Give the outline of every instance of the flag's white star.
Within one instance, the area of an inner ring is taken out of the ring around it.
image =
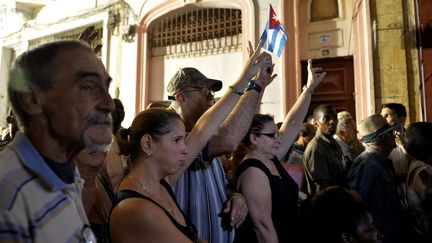
[[[275,15],[273,15],[272,18],[274,21],[278,22],[279,20],[277,16]]]

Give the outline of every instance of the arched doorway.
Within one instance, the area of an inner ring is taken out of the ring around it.
[[[198,51],[199,45],[192,43],[184,45],[174,42],[169,48],[165,47],[162,51],[162,56],[157,57],[157,53],[152,53],[152,51],[161,51],[161,49],[152,49],[150,44],[152,27],[156,26],[164,21],[169,20],[171,24],[178,24],[178,21],[184,17],[196,17],[195,13],[198,13],[198,17],[209,16],[204,14],[207,9],[224,9],[231,9],[231,13],[235,13],[235,10],[241,10],[241,18],[249,21],[241,21],[241,46],[234,55],[237,60],[241,58],[241,64],[247,55],[246,50],[247,40],[251,40],[255,42],[255,13],[253,1],[229,0],[222,0],[217,2],[211,1],[170,1],[164,1],[147,13],[145,13],[138,27],[138,48],[137,73],[136,112],[138,112],[147,106],[151,101],[163,99],[164,88],[168,75],[172,75],[176,69],[172,70],[174,66],[178,67],[182,67],[199,63],[201,58],[206,56],[201,53],[193,58],[190,54],[191,48],[196,48],[191,52]],[[184,50],[188,50],[187,58],[183,58],[181,54]],[[229,55],[230,49],[225,53],[221,53],[218,55]],[[195,60],[191,63],[186,63],[186,59],[190,61],[191,57]],[[161,72],[163,69],[164,75],[158,75],[157,72]],[[171,68],[166,68],[165,63],[169,64]],[[183,24],[188,24],[187,18]],[[165,54],[171,55],[166,58]],[[159,66],[162,62],[164,65]],[[230,41],[234,41],[231,37]],[[177,65],[181,62],[181,66]],[[156,79],[155,83],[152,79]],[[203,71],[204,75],[207,72]]]

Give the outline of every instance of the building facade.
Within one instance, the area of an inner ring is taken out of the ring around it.
[[[275,72],[279,75],[266,91],[259,112],[273,114],[276,121],[281,121],[300,93],[305,79],[305,64],[307,59],[313,59],[315,66],[321,66],[328,75],[313,95],[312,108],[321,103],[330,103],[340,110],[349,110],[358,121],[379,110],[382,103],[393,102],[403,103],[407,108],[410,122],[426,119],[424,106],[431,101],[423,93],[431,90],[432,56],[429,39],[432,22],[426,13],[431,11],[431,5],[425,0],[395,0],[389,1],[367,0],[144,0],[93,0],[50,0],[22,1],[2,0],[0,4],[0,53],[2,57],[0,65],[0,117],[6,117],[8,107],[6,89],[6,82],[13,59],[24,51],[44,42],[61,39],[76,39],[88,26],[93,26],[97,33],[91,45],[102,45],[100,57],[114,80],[109,92],[123,101],[126,112],[125,127],[131,122],[135,114],[151,103],[168,99],[165,88],[169,80],[179,67],[193,66],[201,70],[206,76],[221,79],[224,83],[224,91],[238,76],[247,58],[247,42],[257,43],[268,19],[269,3],[273,6],[288,35],[288,40],[281,58],[274,56]],[[0,125],[5,126],[3,118]]]

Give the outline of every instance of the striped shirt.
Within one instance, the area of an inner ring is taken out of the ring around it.
[[[84,182],[79,176],[78,170],[75,174],[75,182],[71,184],[66,184],[52,171],[38,152],[24,134],[18,132],[13,142],[4,150],[0,152],[0,242],[38,242],[42,243],[59,242],[84,242],[84,234],[92,235],[87,226],[88,222],[81,200],[81,192]]]
[[[224,204],[227,200],[226,187],[228,183],[224,172],[221,160],[217,157],[209,163],[206,148],[201,153],[179,179],[177,183],[174,187],[174,191],[178,202],[181,208],[187,216],[197,228],[199,237],[207,240],[211,243],[231,243],[234,238],[234,230],[224,230],[221,225],[221,217],[219,216],[223,209]]]

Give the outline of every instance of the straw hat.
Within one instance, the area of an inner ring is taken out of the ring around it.
[[[394,130],[397,126],[397,125],[390,126],[387,122],[385,118],[384,118],[379,114],[375,114],[366,118],[362,121],[360,123],[358,127],[358,131],[359,133],[362,137],[361,141],[364,142],[369,142],[378,137],[390,131]]]

